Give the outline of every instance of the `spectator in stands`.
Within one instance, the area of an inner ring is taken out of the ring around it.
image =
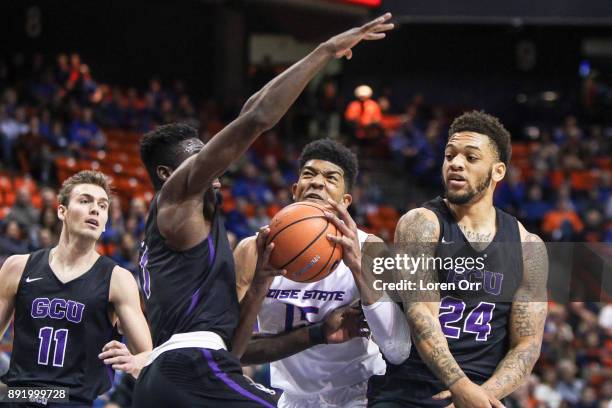
[[[17,221],[13,220],[8,220],[5,225],[2,236],[0,234],[0,256],[5,257],[17,254],[24,254],[28,252],[28,247],[25,235]]]
[[[101,236],[101,240],[105,243],[114,242],[119,242],[121,236],[125,234],[126,229],[125,227],[125,223],[121,207],[121,202],[118,198],[113,200],[110,209],[110,213],[105,230],[104,231]]]
[[[120,266],[131,271],[132,273],[136,273],[138,269],[138,258],[137,245],[135,240],[133,236],[129,234],[124,233],[121,237],[119,246],[111,256],[114,261]]]
[[[2,143],[3,163],[11,167],[15,164],[13,159],[14,147],[17,140],[21,135],[26,135],[29,131],[29,127],[26,121],[26,113],[25,108],[20,106],[15,109],[14,117],[7,112],[8,106],[4,105],[0,107],[0,136]]]
[[[38,245],[33,249],[38,249],[51,247],[56,245],[58,241],[57,237],[55,237],[53,233],[47,228],[40,228],[38,235]]]
[[[65,53],[60,53],[57,57],[57,63],[55,73],[55,80],[61,87],[66,88],[68,81],[70,77],[70,69],[69,64],[68,57]]]
[[[147,211],[147,207],[143,199],[139,197],[134,197],[130,202],[129,217],[135,219],[137,223],[136,236],[138,236],[144,232],[145,225],[146,221]]]
[[[262,205],[258,205],[255,209],[255,215],[249,219],[248,223],[251,230],[256,231],[262,227],[270,224],[270,218],[267,214],[267,208]]]
[[[529,187],[527,194],[527,200],[520,205],[521,212],[519,216],[525,225],[526,228],[531,228],[528,230],[538,230],[545,215],[551,208],[550,204],[543,200],[542,188],[538,184],[534,184]]]
[[[239,197],[247,199],[251,204],[265,204],[271,202],[273,198],[273,194],[267,185],[262,181],[259,170],[253,163],[248,162],[244,164],[243,171],[243,177],[238,178],[235,182],[232,188],[232,193],[234,197]]]
[[[85,148],[89,147],[98,148],[103,148],[105,144],[105,139],[103,134],[93,120],[93,110],[89,107],[82,108],[81,118],[73,121],[70,126],[69,131],[69,139],[71,144],[76,145],[77,148]]]
[[[345,111],[344,118],[353,130],[354,136],[360,139],[375,139],[381,135],[381,129],[380,125],[382,120],[382,112],[379,105],[372,97],[373,93],[372,88],[366,85],[360,85],[355,89],[354,94],[357,99],[350,102]]]
[[[401,172],[412,168],[420,150],[424,148],[425,142],[425,137],[419,128],[417,128],[414,122],[414,113],[405,116],[402,126],[391,136],[390,149],[393,156],[396,169]]]
[[[423,139],[419,141],[413,140],[413,145],[417,151],[415,158],[414,170],[414,174],[424,180],[428,180],[429,183],[433,183],[438,180],[441,180],[439,164],[443,161],[445,144],[443,143],[443,139],[440,134],[441,130],[439,122],[435,120],[431,120],[428,124]]]
[[[57,214],[57,210],[50,207],[44,207],[40,215],[40,223],[41,228],[45,228],[49,230],[52,234],[52,239],[54,240],[59,239],[59,235],[61,231],[61,222],[58,222]]]
[[[583,222],[573,209],[571,202],[567,199],[562,198],[557,201],[556,207],[545,214],[541,228],[544,233],[554,241],[575,241],[584,228]]]
[[[574,363],[568,359],[563,359],[557,363],[557,369],[560,375],[560,381],[559,381],[556,389],[564,400],[571,405],[576,405],[580,399],[582,391],[585,385],[583,380],[576,378],[577,369]]]
[[[590,242],[604,242],[605,238],[604,220],[601,212],[596,209],[591,208],[583,215],[585,227],[581,234],[581,241]]]
[[[612,304],[608,304],[603,306],[601,310],[598,318],[598,322],[599,326],[604,332],[607,337],[612,338]]]
[[[557,373],[553,367],[545,367],[543,374],[543,381],[535,387],[534,394],[535,398],[540,402],[548,403],[548,408],[557,408],[561,407],[562,397],[560,393],[556,390],[557,386]]]
[[[228,231],[230,231],[236,235],[238,241],[251,235],[255,231],[250,228],[247,214],[248,206],[248,202],[244,198],[240,197],[236,199],[236,208],[226,214],[226,227]]]
[[[574,406],[577,408],[597,408],[601,407],[597,400],[597,395],[595,389],[592,387],[585,387],[582,393],[579,402]]]
[[[574,115],[570,115],[565,118],[563,127],[556,129],[554,135],[554,141],[560,145],[565,143],[570,139],[582,139],[583,132],[578,126],[577,119]]]
[[[38,223],[39,217],[39,212],[33,206],[30,193],[27,187],[22,187],[17,192],[15,203],[6,217],[7,221],[15,221],[23,228],[28,231]]]
[[[315,105],[311,107],[313,113],[313,117],[310,128],[310,138],[328,137],[336,140],[340,135],[341,116],[338,112],[342,112],[342,99],[338,93],[337,85],[332,79],[326,79],[316,94],[314,99]]]
[[[495,198],[497,206],[507,212],[514,214],[518,214],[518,212],[525,200],[525,185],[521,179],[521,170],[514,166],[510,165],[505,180],[497,190]]]

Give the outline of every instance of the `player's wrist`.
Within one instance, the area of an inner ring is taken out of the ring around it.
[[[331,41],[327,40],[319,45],[316,50],[321,52],[325,54],[328,58],[334,57],[336,50],[335,52],[335,47]]]
[[[454,394],[459,392],[472,382],[471,381],[464,373],[463,376],[458,379],[456,379],[449,384],[448,387],[449,391]]]
[[[319,323],[308,326],[308,330],[309,344],[312,346],[322,344],[327,344],[327,337],[326,339],[324,324],[322,323]]]

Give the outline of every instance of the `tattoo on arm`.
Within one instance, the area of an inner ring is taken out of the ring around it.
[[[498,366],[494,375],[482,386],[498,398],[503,398],[511,393],[522,384],[525,379],[531,372],[540,354],[544,326],[547,313],[546,288],[546,283],[548,271],[548,259],[545,245],[537,235],[528,234],[523,245],[523,256],[524,272],[523,281],[516,294],[512,307],[510,322],[510,331],[511,341],[510,350]]]
[[[412,333],[414,343],[422,359],[435,375],[449,387],[465,376],[450,352],[447,341],[442,331],[437,315],[440,298],[438,291],[430,291],[416,290],[412,291],[402,291],[400,295]],[[418,210],[413,210],[402,217],[398,225],[395,236],[395,243],[399,250],[410,257],[434,256],[439,233],[437,222],[430,219]],[[414,281],[421,281],[425,284],[429,282],[437,283],[437,271],[421,267],[417,272],[412,271],[400,270],[396,272],[396,279],[404,279]]]

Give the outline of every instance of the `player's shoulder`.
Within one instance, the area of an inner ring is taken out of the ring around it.
[[[135,279],[133,273],[126,269],[116,264],[115,264],[112,269],[112,277],[119,280],[129,279],[133,280]]]
[[[0,287],[6,288],[10,288],[11,292],[16,292],[18,286],[30,255],[29,253],[24,255],[13,255],[7,258],[0,269]]]
[[[6,259],[2,266],[2,270],[8,273],[22,273],[24,269],[31,254],[24,254],[22,255],[12,255]]]
[[[395,235],[396,241],[405,242],[437,242],[440,232],[440,228],[437,216],[432,210],[424,207],[419,207],[410,210],[403,215],[398,222]]]
[[[250,253],[256,253],[256,247],[257,249],[256,243],[257,235],[253,235],[245,238],[240,241],[236,246],[234,250],[234,255],[246,255]]]
[[[521,242],[526,243],[543,243],[543,241],[541,237],[534,233],[530,232],[525,228],[521,222],[517,220]]]
[[[109,300],[112,302],[119,299],[123,299],[134,290],[137,290],[137,286],[136,279],[132,272],[116,264],[112,269],[110,283]]]

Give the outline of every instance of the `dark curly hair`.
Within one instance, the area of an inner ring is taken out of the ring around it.
[[[188,125],[179,123],[174,123],[160,126],[144,135],[141,141],[140,148],[141,159],[145,166],[152,182],[156,190],[160,189],[162,185],[162,181],[158,178],[156,168],[161,165],[170,167],[174,169],[180,166],[184,158],[182,154],[183,150],[180,143],[190,139],[200,139],[196,129]]]
[[[347,192],[351,190],[355,183],[358,171],[358,161],[355,154],[343,145],[330,139],[320,139],[307,144],[304,148],[299,158],[299,166],[300,171],[309,160],[322,160],[330,162],[342,168],[344,172],[344,180]]]
[[[500,161],[507,165],[510,162],[512,150],[511,143],[511,135],[500,122],[499,119],[482,111],[471,111],[463,114],[455,119],[452,123],[449,130],[449,138],[455,133],[468,131],[482,134],[488,136],[492,143]]]

